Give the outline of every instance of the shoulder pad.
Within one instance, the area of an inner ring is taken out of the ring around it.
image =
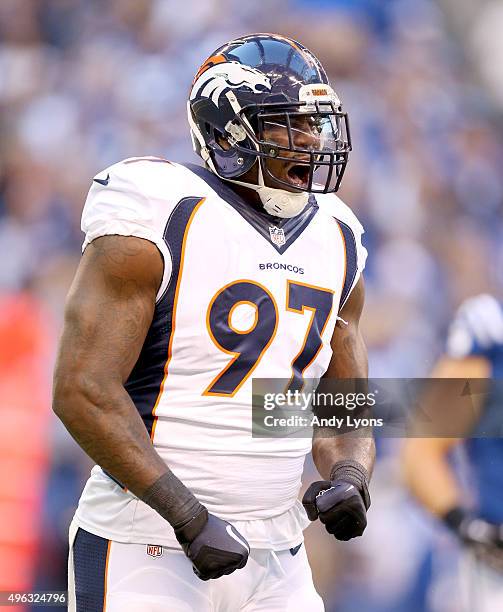
[[[482,294],[465,300],[458,309],[453,321],[449,329],[447,344],[447,353],[453,357],[460,358],[471,355],[482,355],[497,345],[503,344],[503,312],[502,305],[492,296],[488,294]]]

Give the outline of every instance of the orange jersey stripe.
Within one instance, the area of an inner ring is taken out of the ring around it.
[[[106,604],[107,590],[108,568],[112,541],[110,540],[109,539],[108,543],[106,559],[105,567],[104,582],[104,586],[103,607],[103,612],[106,612]]]

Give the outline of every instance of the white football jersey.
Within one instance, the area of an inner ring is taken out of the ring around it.
[[[362,227],[352,212],[334,194],[311,196],[308,207],[293,219],[274,219],[248,205],[225,183],[203,168],[176,164],[159,158],[132,158],[110,167],[95,178],[84,208],[81,226],[86,235],[83,249],[96,237],[113,234],[142,237],[156,244],[165,262],[153,320],[138,361],[125,385],[148,430],[157,451],[172,470],[212,513],[233,523],[254,547],[288,548],[299,543],[308,520],[298,499],[305,455],[311,450],[310,438],[256,438],[251,435],[252,378],[288,379],[291,389],[301,388],[305,378],[319,379],[327,369],[332,354],[330,343],[339,311],[363,271],[367,251],[361,246]],[[77,524],[93,533],[117,541],[177,545],[170,525],[152,509],[124,490],[96,465],[83,493],[76,515]]]

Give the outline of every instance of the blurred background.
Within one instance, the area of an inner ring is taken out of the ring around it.
[[[158,155],[178,161],[194,161],[186,121],[185,101],[193,74],[212,50],[233,37],[257,31],[277,32],[298,39],[320,58],[349,115],[354,148],[340,194],[364,223],[369,256],[366,274],[367,298],[364,321],[372,377],[426,376],[443,348],[445,331],[454,310],[463,298],[482,291],[500,295],[503,282],[503,121],[503,2],[478,0],[182,0],[0,0],[0,589],[66,589],[67,528],[91,464],[50,412],[51,375],[66,293],[80,257],[80,214],[92,177],[105,167],[128,156]],[[373,484],[373,505],[366,537],[349,545],[334,542],[314,525],[306,533],[316,584],[330,612],[456,612],[457,548],[452,538],[410,500],[400,483],[397,455],[400,441],[379,443],[379,457]],[[315,476],[311,465],[306,466],[306,483]]]

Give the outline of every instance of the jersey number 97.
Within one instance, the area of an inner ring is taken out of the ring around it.
[[[222,351],[232,356],[228,364],[213,380],[204,392],[204,395],[233,396],[250,376],[273,341],[278,327],[279,315],[277,303],[270,291],[257,282],[243,279],[228,284],[218,291],[210,302],[207,313],[207,329],[214,344]],[[311,312],[310,320],[304,338],[299,344],[299,351],[293,358],[291,365],[291,376],[287,388],[293,391],[302,389],[304,385],[303,373],[314,360],[322,347],[322,335],[330,315],[333,301],[333,291],[318,287],[288,280],[286,290],[286,310],[303,315],[306,310]],[[238,330],[232,324],[233,311],[242,304],[246,304],[255,309],[254,321],[247,330]]]

